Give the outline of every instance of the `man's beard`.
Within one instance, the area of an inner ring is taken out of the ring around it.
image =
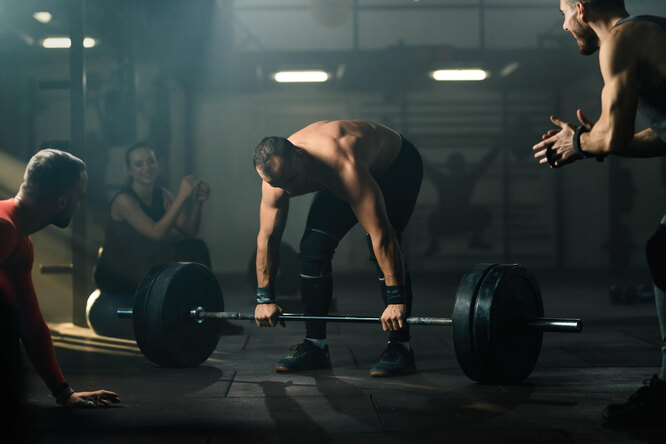
[[[599,48],[599,41],[598,37],[592,28],[576,22],[576,28],[572,29],[572,33],[576,40],[578,44],[580,53],[583,55],[591,55],[595,53]]]
[[[51,224],[52,224],[59,228],[64,228],[68,227],[71,222],[72,216],[72,215],[68,213],[66,209],[54,216],[51,222]]]

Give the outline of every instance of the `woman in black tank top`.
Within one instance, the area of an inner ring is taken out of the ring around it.
[[[207,200],[210,189],[207,183],[188,176],[182,180],[178,194],[174,198],[169,191],[156,185],[159,170],[155,154],[151,147],[144,143],[137,143],[126,150],[125,159],[130,182],[112,198],[104,245],[94,275],[95,282],[102,293],[132,294],[146,272],[159,263],[173,261],[190,261],[202,263],[210,268],[210,255],[204,242],[195,238],[198,233],[203,204]],[[180,241],[172,235],[173,227],[182,234]],[[192,208],[186,215],[185,206],[189,203]]]

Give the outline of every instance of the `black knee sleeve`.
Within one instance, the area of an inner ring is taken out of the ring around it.
[[[301,297],[305,314],[314,316],[327,315],[332,295],[332,259],[339,240],[335,236],[319,230],[307,228],[300,244],[301,280]],[[326,323],[322,321],[306,321],[306,337],[316,339],[326,339]]]
[[[663,291],[666,291],[666,226],[660,224],[660,226],[646,244],[646,253],[647,261],[652,278],[656,286]]]
[[[335,236],[315,229],[306,229],[300,244],[300,251],[301,277],[305,279],[316,279],[331,275],[332,267],[331,263],[334,253],[339,241]]]

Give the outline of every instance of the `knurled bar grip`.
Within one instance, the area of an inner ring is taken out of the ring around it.
[[[582,320],[574,318],[536,318],[527,320],[527,327],[547,332],[565,332],[577,333],[581,331],[583,326]],[[286,321],[297,321],[318,320],[330,322],[375,323],[381,323],[381,319],[377,317],[343,316],[310,316],[299,314],[284,313],[277,318]],[[209,312],[205,311],[200,307],[190,310],[190,316],[195,320],[207,319],[254,320],[254,314],[250,313],[230,312]],[[410,325],[429,325],[452,326],[452,318],[420,317],[410,317],[406,319],[406,323]],[[132,318],[132,309],[128,308],[122,308],[117,310],[117,316],[121,318]]]

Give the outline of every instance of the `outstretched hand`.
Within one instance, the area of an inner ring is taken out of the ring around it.
[[[75,392],[68,398],[64,405],[69,408],[80,409],[108,408],[115,404],[117,404],[121,402],[118,394],[107,390],[96,390],[98,391],[86,392]]]
[[[542,141],[533,146],[534,156],[540,164],[544,164],[548,163],[551,168],[557,168],[581,159],[581,156],[574,150],[573,141],[575,130],[573,125],[554,116],[550,117],[551,122],[559,127],[548,131],[541,136]],[[580,109],[577,112],[577,117],[580,123],[588,130],[592,129],[593,124]]]

